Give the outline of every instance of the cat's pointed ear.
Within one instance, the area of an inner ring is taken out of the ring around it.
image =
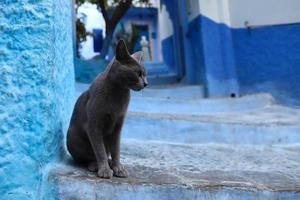
[[[128,51],[125,43],[124,40],[123,41],[122,39],[118,41],[116,48],[116,59],[119,61],[129,60],[127,59],[131,56],[130,55]]]
[[[142,61],[143,55],[143,51],[140,51],[136,52],[130,56],[133,58],[139,63]]]

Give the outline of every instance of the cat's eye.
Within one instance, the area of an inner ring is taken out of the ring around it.
[[[137,72],[139,77],[141,77],[142,76],[142,72],[140,71],[138,72]]]

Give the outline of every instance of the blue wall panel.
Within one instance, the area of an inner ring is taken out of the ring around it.
[[[190,79],[193,83],[198,84],[205,84],[206,82],[205,74],[204,59],[203,45],[201,29],[201,19],[202,18],[198,17],[189,22],[188,27],[187,36],[190,42],[191,46],[191,50],[192,56],[191,54],[192,62],[192,66],[186,66],[191,68],[189,73],[187,74],[191,76]]]
[[[281,25],[256,28],[250,30],[242,29],[233,29],[234,44],[238,74],[238,79],[243,93],[252,92],[251,86],[256,85],[264,91],[269,91],[275,89],[279,90],[283,93],[289,94],[290,96],[300,98],[300,89],[299,85],[300,79],[300,24],[291,24],[289,25]]]
[[[163,58],[163,62],[167,65],[170,71],[175,71],[175,66],[176,66],[174,54],[174,37],[173,35],[169,37],[168,37],[163,40],[162,41],[161,45]]]
[[[104,41],[103,36],[103,30],[101,29],[93,29],[93,44],[94,52],[99,52],[100,54],[103,44]]]
[[[225,25],[216,23],[208,18],[204,16],[199,16],[190,22],[190,30],[191,39],[193,42],[193,48],[195,52],[195,61],[196,73],[201,73],[196,75],[198,77],[204,81],[207,89],[208,96],[229,96],[233,93],[238,95],[239,91],[236,74],[234,52],[232,43],[232,39],[231,30]],[[202,72],[205,75],[201,75]]]

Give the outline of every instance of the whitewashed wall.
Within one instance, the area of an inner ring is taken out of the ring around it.
[[[199,17],[200,12],[199,1],[197,0],[187,0],[187,6],[188,12],[187,10],[188,16],[188,20],[190,21],[197,17],[198,15]]]
[[[162,40],[172,35],[173,33],[173,26],[171,21],[170,16],[167,10],[166,11],[166,7],[163,3],[161,9],[159,9],[158,18],[159,32],[160,40]]]
[[[162,6],[158,6],[158,31],[157,29],[158,35],[158,51],[161,52],[162,52],[162,47],[161,45],[163,40],[173,35],[173,27],[172,22],[170,18],[170,16],[167,10],[166,11],[166,7],[163,3]],[[162,61],[163,60],[162,55],[160,52],[158,55],[158,61]],[[158,0],[158,5],[160,5],[160,3]]]
[[[263,25],[284,24],[300,22],[300,0],[229,0],[230,4],[230,15],[231,15],[230,19],[232,27],[243,27],[245,21],[248,21],[250,25]]]
[[[103,31],[103,37],[105,37],[105,23],[104,19],[102,15],[97,8],[97,6],[93,4],[89,3],[86,2],[78,8],[78,17],[82,14],[86,15],[85,27],[88,32],[92,33],[94,28],[95,29],[102,29]],[[80,53],[83,59],[90,59],[97,55],[99,55],[99,53],[94,52],[94,41],[93,36],[88,35],[90,36],[87,36],[86,41],[82,42],[81,45]]]
[[[300,22],[300,0],[197,0],[199,1],[189,0],[192,4],[191,9],[191,13],[189,16],[189,20],[191,20],[198,16],[200,13],[216,22],[220,23],[224,23],[231,27],[236,28],[245,27],[245,21],[249,21],[249,25],[256,26],[267,25],[282,24],[295,23]]]

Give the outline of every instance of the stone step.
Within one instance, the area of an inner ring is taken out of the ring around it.
[[[249,95],[237,98],[219,98],[203,99],[201,96],[201,86],[170,85],[161,87],[146,89],[140,92],[132,92],[132,98],[128,109],[129,111],[123,129],[123,137],[126,138],[148,140],[158,140],[170,142],[185,143],[204,143],[211,142],[233,144],[283,144],[300,142],[300,110],[278,105],[270,94],[261,94]],[[76,84],[78,94],[89,86],[85,84]]]
[[[122,130],[122,134],[124,138],[147,140],[158,140],[179,143],[207,143],[211,142],[233,144],[281,144],[296,143],[300,142],[300,110],[274,105],[261,109],[255,110],[251,112],[243,112],[216,114],[203,114],[191,115],[182,113],[178,114],[174,113],[170,114],[166,113],[136,112],[129,112]]]
[[[148,82],[151,85],[155,85],[170,84],[174,84],[179,82],[180,80],[177,74],[173,73],[169,73],[167,74],[163,74],[151,75],[147,76]]]
[[[140,98],[138,97],[147,98],[155,98],[172,100],[175,99],[181,100],[192,99],[203,99],[204,97],[204,87],[201,85],[189,85],[175,84],[171,84],[173,85],[153,86],[149,88],[145,88],[144,90],[137,92],[132,91],[130,95],[134,98]]]
[[[47,180],[49,185],[48,197],[54,194],[56,199],[65,200],[73,199],[80,200],[108,199],[119,200],[169,199],[227,199],[234,200],[247,199],[251,200],[286,199],[300,199],[300,144],[290,145],[237,145],[215,144],[173,144],[169,143],[133,140],[122,140],[121,160],[129,171],[129,177],[124,179],[115,177],[109,180],[101,179],[81,166],[77,166],[69,160],[63,163],[52,166]]]
[[[204,98],[204,88],[200,85],[184,85],[176,84],[174,85],[167,85],[147,88],[139,92],[132,91],[130,103],[128,110],[135,112],[165,113],[176,114],[213,114],[224,113],[243,112],[247,112],[263,108],[275,104],[275,100],[271,95],[264,93],[244,96],[237,98]],[[88,84],[76,83],[76,93],[75,100],[84,91],[88,89],[89,85]]]
[[[132,96],[128,110],[135,112],[161,113],[178,114],[199,115],[208,114],[213,115],[223,113],[227,113],[248,112],[253,111],[267,107],[275,104],[275,100],[271,95],[267,94],[261,94],[249,95],[238,98],[215,98],[205,99],[201,98],[201,92],[192,92],[200,86],[190,86],[185,89],[181,88],[177,88],[171,91],[170,90],[162,89],[157,90],[155,89],[149,89],[139,93],[132,93]]]
[[[139,92],[131,92],[131,101],[128,110],[134,112],[162,113],[175,114],[201,115],[206,114],[212,115],[225,113],[248,112],[253,111],[274,105],[276,103],[273,97],[269,94],[265,93],[248,95],[237,98],[210,98],[208,99],[203,97],[203,87],[200,85],[166,85],[158,87],[147,88]],[[84,91],[88,89],[89,85],[78,83],[76,85],[76,95],[74,101]]]

